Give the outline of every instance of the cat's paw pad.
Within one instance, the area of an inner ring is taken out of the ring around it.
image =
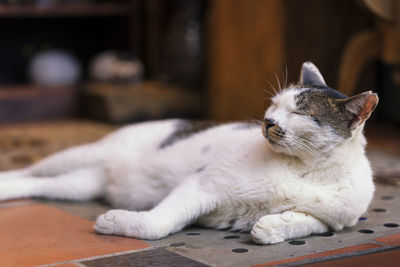
[[[111,234],[118,235],[123,234],[124,230],[123,228],[123,224],[121,220],[124,215],[122,214],[127,211],[117,210],[111,210],[111,211],[99,216],[96,221],[95,227],[94,228],[97,233],[102,234],[113,235]]]
[[[279,227],[274,220],[268,220],[270,221],[263,220],[259,220],[254,226],[251,231],[251,236],[253,241],[258,244],[272,244],[279,243],[285,241],[284,235],[280,232]]]

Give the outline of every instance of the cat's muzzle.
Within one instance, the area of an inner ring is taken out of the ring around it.
[[[278,126],[274,120],[270,119],[264,119],[264,121],[262,131],[265,138],[267,138],[270,143],[275,144],[279,144],[279,142],[283,139],[285,135],[285,131],[280,127]]]

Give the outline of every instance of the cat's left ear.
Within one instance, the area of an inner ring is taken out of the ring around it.
[[[312,62],[308,61],[303,63],[301,69],[300,79],[299,83],[302,85],[312,85],[322,87],[327,87],[327,86],[323,77],[318,69]]]
[[[371,114],[377,105],[379,100],[377,94],[370,91],[353,96],[346,99],[340,99],[336,100],[339,104],[343,106],[345,110],[346,116],[349,122],[349,129],[352,130],[356,128],[369,118]]]

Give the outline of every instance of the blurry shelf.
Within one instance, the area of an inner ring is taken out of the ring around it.
[[[87,112],[92,118],[114,122],[129,122],[141,120],[158,119],[170,117],[196,117],[201,116],[204,109],[204,97],[201,93],[185,88],[156,81],[146,81],[140,84],[132,85],[97,83],[89,83],[84,85],[85,105]]]
[[[20,98],[35,96],[43,94],[57,94],[61,92],[70,91],[76,91],[78,86],[69,86],[49,87],[45,87],[36,85],[32,85],[28,84],[26,85],[1,85],[0,88],[0,100],[15,98],[22,97]]]
[[[41,120],[70,117],[76,115],[76,102],[78,91],[78,86],[46,87],[31,85],[13,85],[9,86],[0,86],[0,123],[9,122]]]
[[[131,12],[132,5],[128,2],[126,3],[107,3],[85,4],[54,5],[46,6],[22,5],[8,5],[0,4],[0,18],[21,17],[68,17],[91,16],[95,17],[104,16],[129,16]]]

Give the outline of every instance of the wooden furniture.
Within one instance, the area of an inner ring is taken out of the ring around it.
[[[361,79],[362,72],[370,61],[379,61],[379,83],[373,90],[379,93],[380,99],[380,104],[378,108],[380,119],[389,122],[400,123],[400,108],[397,103],[400,99],[400,2],[395,0],[364,0],[360,2],[364,8],[374,15],[375,25],[367,30],[362,31],[354,35],[348,43],[344,51],[341,61],[339,77],[339,89],[347,95],[353,95],[357,89],[356,83]]]
[[[210,2],[209,17],[209,91],[208,100],[210,104],[209,113],[213,119],[227,120],[234,119],[259,119],[268,102],[264,98],[271,96],[264,91],[273,92],[268,83],[268,80],[277,86],[275,73],[282,80],[282,73],[278,70],[284,70],[284,36],[283,5],[281,1],[277,0],[266,1],[262,0],[253,0],[250,5],[247,1],[218,0]]]
[[[342,52],[348,41],[355,33],[371,28],[374,22],[354,1],[342,0],[285,0],[252,0],[250,5],[248,0],[219,0],[206,2],[205,21],[206,77],[204,81],[207,97],[207,105],[202,105],[211,119],[227,120],[244,119],[261,119],[268,104],[268,99],[274,92],[270,85],[276,88],[288,82],[296,82],[302,62],[311,60],[319,67],[329,86],[336,87]],[[5,69],[11,73],[9,80],[18,80],[24,83],[24,74],[12,70],[19,69],[28,60],[14,51],[30,52],[32,47],[20,45],[21,41],[30,40],[47,39],[55,41],[53,45],[67,44],[85,64],[96,53],[108,48],[128,49],[137,53],[138,57],[145,62],[147,78],[153,79],[162,79],[163,72],[162,49],[165,44],[168,20],[168,11],[173,8],[175,2],[167,0],[110,1],[75,7],[52,7],[44,10],[27,8],[23,6],[9,7],[0,6],[0,23],[9,26],[0,29],[4,42],[0,42],[0,58],[5,62],[13,62],[8,66],[0,65],[0,72]],[[373,75],[364,76],[362,90],[374,89],[376,82]],[[194,66],[200,62],[191,62],[188,66]],[[167,63],[175,59],[168,58]],[[16,45],[21,46],[13,50]]]
[[[274,92],[269,83],[277,88],[286,82],[297,82],[301,64],[305,61],[313,61],[322,72],[327,83],[331,87],[336,88],[338,75],[342,52],[348,41],[354,34],[369,28],[374,24],[373,19],[357,5],[356,1],[340,0],[287,0],[283,1],[273,0],[268,1],[260,0],[252,0],[251,4],[245,0],[219,0],[209,2],[208,44],[209,52],[209,86],[208,97],[210,105],[209,114],[214,119],[230,120],[235,119],[263,119],[263,113],[268,105],[268,99]],[[363,90],[375,89],[376,84],[373,75],[363,76]]]
[[[5,86],[0,86],[0,123],[6,123],[28,121],[42,119],[55,119],[74,116],[76,113],[78,103],[77,99],[78,93],[78,88],[75,86],[68,86],[49,88],[31,85],[14,85],[9,87]]]
[[[364,0],[359,2],[374,15],[376,19],[376,25],[371,29],[358,33],[352,37],[345,49],[342,57],[339,76],[339,89],[346,94],[352,95],[356,89],[355,86],[362,70],[368,62],[374,59],[380,59],[386,64],[393,65],[400,64],[400,4],[398,1],[384,0]]]
[[[199,117],[204,114],[205,107],[204,98],[202,93],[189,90],[178,86],[156,81],[148,81],[134,85],[119,85],[103,83],[89,83],[84,85],[84,97],[86,113],[92,118],[117,123],[123,123],[153,119],[160,119],[170,117]]]
[[[96,53],[105,50],[112,49],[132,51],[135,55],[142,59],[143,55],[142,49],[141,0],[126,0],[124,1],[95,1],[84,4],[36,5],[0,4],[0,22],[2,26],[0,32],[2,39],[0,43],[0,91],[0,122],[20,121],[50,119],[68,117],[77,114],[78,104],[76,97],[80,90],[81,84],[59,88],[47,88],[30,84],[26,74],[28,62],[33,54],[39,51],[50,48],[59,48],[72,52],[82,63],[85,70],[89,61]]]

